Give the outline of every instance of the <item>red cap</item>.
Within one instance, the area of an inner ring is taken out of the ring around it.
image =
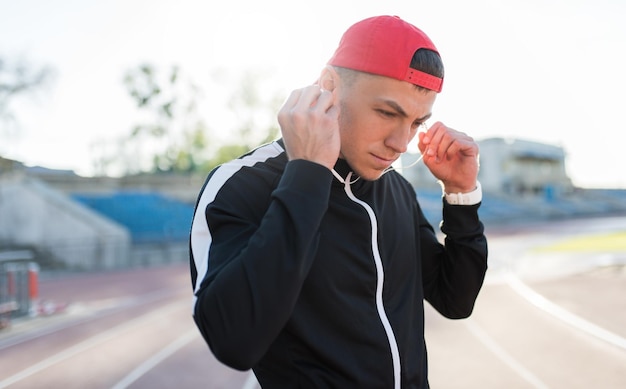
[[[442,89],[443,79],[411,68],[410,63],[415,52],[419,49],[423,48],[438,52],[435,46],[425,33],[396,16],[377,16],[360,21],[350,27],[344,34],[341,39],[338,47],[328,64],[392,78],[408,82],[438,92]]]

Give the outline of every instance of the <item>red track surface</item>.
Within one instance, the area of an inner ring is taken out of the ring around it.
[[[191,318],[191,289],[187,264],[164,267],[104,273],[41,277],[40,296],[55,303],[68,304],[65,312],[39,318],[15,321],[11,328],[0,331],[0,388],[198,388],[251,388],[250,372],[233,371],[216,361],[200,337]],[[515,236],[500,235],[491,239],[491,274],[479,298],[472,319],[460,321],[445,320],[429,308],[426,320],[432,388],[626,388],[626,350],[595,337],[534,306],[501,277],[510,257],[537,240],[519,232]],[[549,278],[528,278],[525,283],[562,308],[621,337],[626,339],[626,272],[623,266],[612,266],[583,273]],[[547,229],[540,233],[542,240],[551,230]]]

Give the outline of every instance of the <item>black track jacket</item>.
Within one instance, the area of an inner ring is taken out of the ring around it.
[[[280,140],[263,146],[246,155],[212,170],[199,196],[192,225],[190,241],[192,283],[194,290],[194,320],[215,356],[225,364],[237,369],[253,369],[263,388],[428,388],[427,362],[424,338],[424,298],[443,315],[450,318],[463,318],[470,315],[483,281],[487,266],[487,244],[477,210],[479,205],[450,205],[443,201],[443,222],[440,228],[445,235],[445,246],[439,243],[434,232],[421,211],[414,188],[395,170],[385,174],[376,181],[354,180],[348,164],[340,159],[334,169],[348,184],[341,183],[326,167],[304,160],[288,161]]]

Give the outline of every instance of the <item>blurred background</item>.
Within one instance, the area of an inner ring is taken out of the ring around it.
[[[616,1],[448,1],[430,2],[319,1],[304,4],[276,0],[215,3],[183,0],[135,1],[0,1],[0,359],[0,387],[8,387],[195,387],[228,388],[255,387],[249,372],[235,372],[216,363],[196,332],[191,319],[187,237],[196,197],[210,169],[280,135],[275,114],[290,91],[314,82],[349,24],[377,14],[395,14],[423,29],[436,43],[446,66],[445,84],[432,117],[473,136],[481,147],[481,181],[485,195],[480,211],[490,242],[490,271],[474,317],[462,323],[444,321],[428,310],[427,326],[433,385],[444,388],[583,387],[623,387],[626,383],[626,300],[626,174],[621,167],[625,75],[626,5]],[[422,164],[401,171],[415,187],[427,217],[436,226],[441,218],[441,194],[438,184]],[[398,169],[419,158],[414,147],[398,164]]]

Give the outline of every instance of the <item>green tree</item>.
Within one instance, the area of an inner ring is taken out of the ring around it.
[[[267,73],[247,71],[234,83],[239,86],[234,90],[228,102],[228,107],[235,115],[238,121],[231,135],[230,141],[220,147],[215,153],[208,166],[213,167],[237,157],[249,151],[260,144],[276,139],[280,131],[275,117],[282,99],[275,93],[264,99],[261,93],[261,81],[269,77]]]
[[[279,131],[275,116],[279,101],[276,96],[271,97],[269,102],[262,99],[259,92],[259,80],[264,79],[261,74],[246,73],[232,84],[237,85],[228,101],[228,107],[236,121],[234,130],[229,132],[228,140],[222,140],[211,134],[205,120],[200,114],[199,105],[202,95],[202,90],[175,65],[165,72],[160,72],[153,65],[144,64],[126,72],[124,76],[124,85],[142,116],[139,124],[133,126],[129,134],[119,141],[115,155],[111,157],[111,152],[102,152],[100,157],[95,161],[98,171],[104,172],[117,163],[124,166],[123,174],[133,174],[143,172],[205,172],[226,161],[241,155],[260,143],[274,139]],[[222,75],[216,78],[223,79]]]
[[[206,125],[198,113],[198,102],[200,91],[194,82],[185,77],[177,66],[172,66],[166,73],[160,73],[151,65],[145,64],[127,71],[124,77],[124,84],[130,96],[143,116],[142,122],[134,126],[129,134],[121,144],[123,149],[121,154],[126,156],[126,173],[138,173],[143,171],[158,172],[194,172],[203,162],[202,155],[207,146],[208,138]]]
[[[0,56],[0,133],[10,133],[11,129],[17,125],[18,121],[11,104],[19,97],[35,91],[42,87],[51,79],[52,71],[51,67],[35,67],[26,63],[25,61],[17,61],[13,62]]]

